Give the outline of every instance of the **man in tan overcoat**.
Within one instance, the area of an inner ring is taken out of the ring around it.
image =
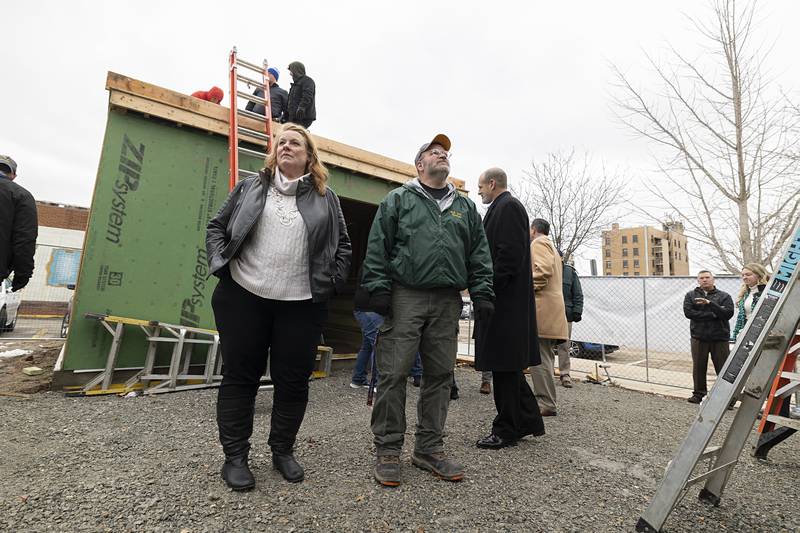
[[[539,404],[542,416],[555,416],[557,412],[556,405],[556,388],[554,380],[554,347],[569,338],[562,288],[562,263],[560,255],[549,237],[550,225],[548,221],[538,218],[532,221],[530,231],[531,240],[532,272],[534,287],[539,345],[541,365],[530,367],[534,392]]]

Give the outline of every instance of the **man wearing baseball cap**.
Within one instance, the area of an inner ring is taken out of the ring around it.
[[[275,67],[268,67],[268,79],[270,94],[270,100],[272,116],[272,120],[278,122],[285,122],[288,105],[288,92],[278,86],[279,72]],[[246,106],[246,110],[262,115],[265,115],[265,105],[250,101]],[[261,88],[257,88],[253,94],[261,98],[264,98],[264,92]]]
[[[18,291],[26,285],[32,275],[34,266],[34,256],[38,231],[37,212],[34,198],[26,189],[13,182],[17,175],[17,164],[10,156],[0,155],[0,281],[5,280],[13,271],[12,291]]]
[[[492,260],[481,220],[474,203],[448,182],[451,141],[445,134],[438,134],[419,148],[414,161],[418,177],[389,193],[379,205],[369,235],[361,282],[364,295],[368,294],[366,308],[385,317],[377,342],[377,364],[379,379],[371,422],[376,450],[374,477],[383,486],[398,486],[401,480],[400,458],[406,427],[405,409],[407,377],[419,349],[423,367],[412,463],[444,480],[459,481],[464,477],[463,467],[444,454],[443,431],[448,410],[457,346],[458,323],[462,306],[460,291],[468,288],[477,315],[487,320],[494,308]]]

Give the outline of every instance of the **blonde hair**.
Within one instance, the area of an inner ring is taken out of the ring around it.
[[[768,283],[770,277],[766,269],[763,265],[756,263],[748,263],[742,267],[742,270],[746,269],[749,270],[758,276],[758,280],[755,286],[764,285]],[[749,289],[747,285],[743,282],[737,297],[737,303],[741,301],[747,294]]]
[[[314,186],[318,193],[323,197],[326,193],[326,184],[328,180],[328,172],[320,159],[316,145],[308,130],[296,124],[288,123],[283,126],[281,131],[272,143],[272,149],[265,162],[265,170],[269,170],[270,174],[274,175],[274,172],[277,166],[277,154],[278,140],[282,134],[288,131],[293,131],[301,135],[305,139],[308,162],[305,171],[311,175],[314,181]]]

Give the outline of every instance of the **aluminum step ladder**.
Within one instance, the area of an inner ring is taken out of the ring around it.
[[[268,64],[264,59],[262,66],[238,58],[237,48],[233,47],[229,55],[229,95],[230,99],[229,120],[229,191],[233,188],[240,179],[252,176],[256,173],[239,168],[239,155],[243,154],[260,158],[264,161],[271,150],[272,131],[271,104],[269,91]],[[240,99],[264,105],[265,109],[265,116],[238,108]],[[263,123],[264,127],[251,128],[240,126],[240,116]],[[263,145],[265,152],[241,146],[243,138],[252,144]],[[264,95],[263,99],[247,91],[253,87],[263,89]],[[240,68],[253,72],[260,80],[239,73]],[[242,91],[241,81],[246,84],[247,89]]]
[[[753,312],[720,374],[674,458],[669,464],[662,480],[651,502],[636,524],[636,532],[659,532],[671,512],[691,485],[701,482],[705,483],[699,494],[700,501],[719,506],[724,489],[770,390],[800,321],[800,289],[797,282],[800,258],[800,220],[798,220],[774,274]],[[730,404],[738,398],[741,402],[721,446],[708,446]],[[699,462],[709,460],[709,467],[705,472],[694,474]]]

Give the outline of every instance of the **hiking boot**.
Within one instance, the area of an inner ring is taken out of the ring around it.
[[[376,455],[374,471],[374,477],[382,486],[395,487],[400,485],[400,459],[398,455]]]
[[[487,381],[483,381],[480,386],[479,391],[482,394],[491,394],[492,390],[491,385],[491,383]]]
[[[255,480],[253,475],[248,466],[248,454],[243,454],[237,456],[227,457],[221,471],[221,475],[228,487],[235,491],[245,491],[254,488],[255,484]]]
[[[304,470],[302,467],[296,460],[292,453],[277,453],[273,451],[272,458],[273,467],[280,472],[284,479],[292,483],[301,482],[304,478]]]
[[[572,388],[573,386],[571,379],[569,375],[562,375],[560,378],[562,386],[566,388]]]
[[[687,399],[687,402],[695,404],[699,404],[702,402],[703,396],[694,394],[692,396]]]
[[[430,471],[436,476],[443,480],[456,482],[462,480],[464,476],[464,471],[462,466],[448,459],[443,452],[436,452],[429,454],[423,454],[415,451],[412,456],[412,463],[419,468]]]

